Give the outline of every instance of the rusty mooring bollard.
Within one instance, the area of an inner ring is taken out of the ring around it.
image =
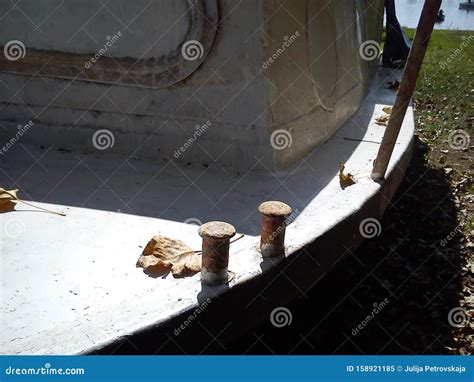
[[[261,234],[260,245],[261,252],[264,257],[278,256],[285,253],[284,242],[285,237],[286,219],[292,212],[292,210],[290,206],[282,202],[276,201],[268,201],[261,204],[258,209],[262,216]]]
[[[202,268],[201,272],[202,282],[206,284],[222,284],[228,281],[228,272],[229,252],[230,238],[234,236],[236,232],[235,228],[231,225],[227,223],[218,221],[213,221],[202,224],[198,231],[199,235],[203,238],[202,245]]]

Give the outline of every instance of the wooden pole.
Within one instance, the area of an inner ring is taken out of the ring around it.
[[[394,148],[409,103],[412,96],[427,47],[441,4],[441,0],[425,0],[423,8],[416,31],[412,47],[410,50],[396,98],[381,145],[378,152],[371,176],[373,180],[380,181],[384,179],[388,164]]]

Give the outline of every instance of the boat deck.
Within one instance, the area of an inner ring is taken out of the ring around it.
[[[19,196],[45,208],[66,212],[66,217],[41,212],[19,203],[15,211],[1,214],[2,321],[1,352],[12,354],[66,354],[87,353],[115,343],[126,337],[166,323],[178,327],[184,315],[192,311],[204,300],[227,294],[237,286],[243,286],[251,279],[254,287],[246,292],[244,307],[259,303],[255,285],[268,282],[268,278],[258,277],[265,273],[269,275],[287,260],[294,258],[331,230],[342,241],[337,244],[352,246],[360,235],[358,224],[340,224],[350,218],[379,217],[397,186],[408,162],[414,130],[413,110],[409,107],[388,171],[386,197],[379,197],[382,186],[372,181],[369,176],[385,127],[375,123],[375,119],[383,114],[382,107],[393,104],[396,92],[385,88],[387,82],[401,76],[400,72],[380,69],[372,90],[357,114],[328,141],[315,150],[295,168],[283,173],[271,173],[255,157],[255,169],[246,173],[221,168],[217,157],[209,167],[179,166],[171,162],[159,163],[106,154],[100,155],[65,151],[58,147],[37,147],[15,144],[0,160],[0,183],[5,189],[20,188]],[[158,278],[148,277],[135,263],[149,239],[157,233],[181,240],[193,248],[200,249],[201,241],[195,223],[221,219],[232,224],[246,237],[231,245],[229,270],[236,274],[229,285],[211,288],[202,286],[199,275],[176,280],[171,274]],[[256,207],[265,200],[281,200],[291,205],[296,214],[286,233],[287,258],[263,261],[256,248],[259,238],[260,217]],[[342,253],[329,254],[311,250],[309,256],[314,269],[301,269],[302,286],[314,284],[314,274],[325,272]],[[347,170],[358,179],[355,185],[342,189],[339,183],[338,161],[345,161]]]

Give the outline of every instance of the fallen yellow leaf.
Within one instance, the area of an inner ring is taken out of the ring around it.
[[[392,110],[392,107],[386,106],[387,107],[383,107],[382,109],[385,113],[390,114],[391,114]]]
[[[383,115],[376,118],[375,123],[379,125],[386,126],[388,122],[390,116],[388,115]]]
[[[356,182],[352,174],[349,173],[345,174],[344,172],[345,166],[343,161],[339,162],[339,174],[340,184],[342,188],[343,189],[347,187],[356,183]]]

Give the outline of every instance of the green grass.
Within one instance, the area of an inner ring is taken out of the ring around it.
[[[464,31],[445,31],[435,30],[432,35],[419,78],[414,96],[417,123],[417,127],[426,131],[438,132],[442,137],[451,130],[462,129],[466,131],[472,136],[473,131],[474,63],[474,32]],[[408,29],[407,33],[411,39],[414,35],[414,29]]]

